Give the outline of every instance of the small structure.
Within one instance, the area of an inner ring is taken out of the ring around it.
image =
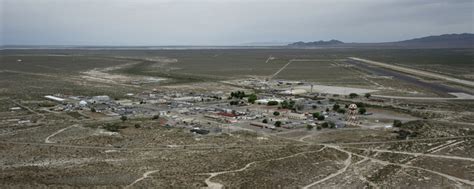
[[[20,107],[13,107],[9,109],[12,111],[15,111],[23,109]]]
[[[102,103],[110,101],[110,97],[105,95],[100,95],[102,96],[96,96],[92,97],[92,101],[95,103]]]
[[[87,102],[83,100],[82,99],[79,103],[80,108],[81,107],[83,107],[87,106]]]
[[[357,108],[358,108],[356,104],[350,104],[348,108],[349,109],[348,113],[347,120],[348,125],[352,125],[356,126],[357,124],[357,115],[358,113]]]
[[[272,101],[275,101],[279,103],[283,102],[283,100],[281,99],[273,98],[270,98],[266,99],[259,99],[255,101],[257,104],[265,104],[265,106],[268,102]]]
[[[52,100],[58,102],[64,102],[65,100],[65,99],[49,95],[48,95],[44,96],[44,97],[50,100]]]
[[[302,120],[307,119],[306,115],[304,114],[295,113],[289,112],[287,115],[288,118],[293,119],[297,119]]]

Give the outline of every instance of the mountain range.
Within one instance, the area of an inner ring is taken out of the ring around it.
[[[289,44],[286,46],[293,48],[327,48],[331,47],[338,48],[336,47],[347,48],[399,48],[474,48],[474,34],[470,33],[463,33],[461,34],[447,34],[435,36],[431,36],[412,39],[401,41],[392,42],[372,43],[347,43],[337,40],[322,41],[306,42],[301,41]]]

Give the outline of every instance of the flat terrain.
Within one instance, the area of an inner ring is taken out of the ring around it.
[[[417,50],[413,49],[389,50],[347,49],[248,49],[166,50],[3,50],[0,67],[0,188],[223,188],[474,188],[474,118],[474,101],[467,99],[444,99],[453,96],[442,90],[403,79],[387,73],[374,73],[373,69],[348,62],[346,57],[357,57],[425,70],[472,81],[472,50],[455,49]],[[317,128],[323,123],[309,116],[307,120],[282,120],[296,122],[295,127],[271,129],[252,126],[249,121],[262,122],[262,118],[250,120],[240,119],[234,123],[205,117],[227,109],[233,109],[228,114],[243,111],[249,114],[269,110],[266,118],[279,119],[272,111],[285,111],[280,108],[255,104],[230,106],[228,96],[234,91],[244,91],[248,94],[256,93],[259,98],[303,99],[307,103],[300,112],[317,112],[328,116],[325,121],[345,122],[349,114],[331,110],[337,104],[347,111],[346,105],[356,103],[367,110],[368,114],[357,114],[359,125],[333,128]],[[265,84],[281,81],[280,88],[308,88],[310,82],[323,95],[309,94],[294,96],[243,84],[248,77]],[[94,110],[88,107],[78,107],[79,100],[98,95],[109,95],[112,101],[123,104],[97,103]],[[416,100],[408,98],[395,99],[362,97],[369,90],[373,94],[407,97],[432,97],[436,99]],[[61,96],[71,102],[72,109],[62,103],[44,99],[45,95]],[[428,83],[435,82],[462,92],[473,88],[418,78]],[[190,132],[195,126],[210,130],[210,134],[202,135]],[[291,60],[295,60],[269,81],[265,81]],[[190,102],[178,100],[196,96],[208,98]],[[117,114],[111,114],[108,109],[128,115],[125,121]],[[345,87],[357,87],[365,90],[341,91]],[[359,97],[350,98],[346,95],[351,92],[359,92]],[[392,127],[393,120],[401,120],[402,126]],[[305,121],[316,123],[314,128],[308,126]],[[303,84],[292,84],[287,81]]]

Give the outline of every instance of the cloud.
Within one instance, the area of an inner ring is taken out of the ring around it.
[[[451,33],[473,32],[473,1],[407,0],[262,0],[99,0],[3,0],[2,17],[2,35],[5,44],[66,45],[225,45],[259,41],[287,41],[331,39],[338,39],[350,42],[368,42],[391,41],[436,34]]]

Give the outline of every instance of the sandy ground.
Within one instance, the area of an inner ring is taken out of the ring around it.
[[[363,94],[368,93],[372,93],[377,91],[379,90],[367,89],[358,88],[346,87],[331,86],[323,85],[313,85],[313,92],[322,93],[335,94],[344,95],[348,95],[351,93]],[[312,91],[311,90],[311,86],[296,86],[298,87],[294,87],[294,89],[302,89],[308,92]]]

